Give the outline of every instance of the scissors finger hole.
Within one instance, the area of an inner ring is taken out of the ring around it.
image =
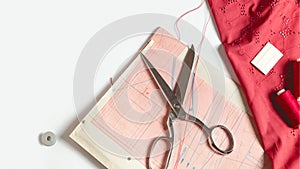
[[[211,131],[211,140],[210,140],[214,149],[216,149],[219,153],[223,154],[227,154],[231,152],[232,151],[234,142],[233,137],[229,130],[224,126],[219,125],[214,127],[213,127]]]
[[[162,137],[160,138],[153,143],[153,149],[150,151],[152,151],[151,154],[152,157],[161,156],[159,155],[164,154],[169,151],[171,147],[171,143],[169,139],[169,138]]]
[[[171,138],[163,136],[158,138],[153,142],[152,147],[150,151],[149,161],[149,168],[153,169],[160,168],[167,168],[163,166],[167,164],[163,162],[166,161],[167,161],[169,156],[172,152],[172,142]],[[152,167],[155,166],[157,167]]]

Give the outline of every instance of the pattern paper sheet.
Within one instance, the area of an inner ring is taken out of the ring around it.
[[[164,98],[161,93],[140,57],[138,55],[124,73],[120,76],[116,82],[100,100],[97,104],[77,127],[70,136],[74,140],[108,168],[147,168],[147,159],[152,142],[159,136],[167,135],[166,119],[169,109]],[[235,140],[235,146],[234,150],[231,154],[223,156],[216,153],[208,146],[206,136],[196,125],[179,120],[174,122],[175,140],[175,145],[170,166],[169,168],[174,168],[176,163],[178,168],[183,169],[188,168],[193,169],[208,168],[206,169],[229,168],[233,169],[244,168],[249,169],[270,168],[268,161],[265,161],[264,153],[258,140],[251,122],[251,118],[244,107],[238,93],[238,89],[231,80],[224,77],[226,86],[226,93],[221,93],[210,84],[209,78],[214,78],[207,75],[200,76],[205,71],[202,66],[204,62],[195,68],[196,76],[190,80],[183,106],[187,112],[196,116],[209,126],[220,124],[227,126],[234,136]],[[147,45],[143,51],[159,72],[168,83],[170,87],[174,88],[182,63],[181,62],[187,51],[187,47],[182,43],[171,36],[164,30],[160,28],[155,33],[150,39]],[[164,152],[167,148],[166,144],[161,144],[160,147],[155,149],[155,153],[152,160],[154,164],[155,168],[161,168],[164,163],[165,154]],[[217,138],[220,142],[224,141],[224,137]],[[208,69],[209,65],[205,65]]]

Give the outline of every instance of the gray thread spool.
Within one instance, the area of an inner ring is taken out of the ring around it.
[[[43,133],[40,138],[41,143],[46,146],[53,146],[56,142],[56,137],[54,133],[49,131],[44,133]]]

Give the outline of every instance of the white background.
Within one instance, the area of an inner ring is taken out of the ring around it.
[[[50,1],[32,0],[13,0],[7,1],[1,0],[0,5],[0,91],[0,111],[1,115],[0,132],[0,168],[13,169],[25,168],[36,169],[61,169],[70,168],[74,169],[93,168],[102,168],[100,164],[69,139],[68,135],[77,124],[77,113],[85,113],[75,109],[73,97],[73,79],[77,60],[84,46],[95,33],[108,24],[126,16],[145,13],[160,13],[179,17],[182,13],[199,5],[201,1],[191,0],[184,1],[180,0],[135,0],[119,1],[87,0],[83,1],[69,0],[54,0]],[[203,26],[210,14],[206,5],[195,12],[183,18],[202,31]],[[57,143],[52,147],[45,147],[39,143],[39,135],[46,131],[53,131],[57,136]],[[215,28],[211,19],[207,29],[206,37],[217,51],[220,44]],[[108,84],[108,80],[99,83]]]

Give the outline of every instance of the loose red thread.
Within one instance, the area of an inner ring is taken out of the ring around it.
[[[204,3],[204,1],[201,1],[201,2],[197,7],[190,10],[184,13],[176,20],[175,24],[175,28],[177,35],[179,41],[181,37],[179,27],[178,29],[178,24],[181,19],[186,15],[201,8]],[[200,57],[200,53],[205,37],[206,29],[210,20],[210,17],[209,17],[206,22],[203,28],[202,32],[202,36],[200,42],[198,46],[197,54],[198,53],[196,60],[197,58],[195,66],[196,68],[198,66],[198,62]],[[182,151],[182,149],[185,139],[187,127],[187,122],[186,122],[182,140],[180,140],[179,149],[177,155],[177,157],[174,168],[177,169],[180,159],[180,155]],[[196,73],[196,69],[193,71],[195,71],[192,76],[193,76],[193,80],[195,77]],[[192,81],[193,84],[195,80],[194,80]]]
[[[178,26],[178,22],[186,15],[190,13],[199,9],[200,7],[201,9],[201,7],[204,3],[204,1],[202,1],[198,7],[197,5],[197,7],[190,10],[184,13],[177,19],[175,23],[175,27],[178,38],[179,41],[180,39],[180,35],[181,37],[180,32]]]
[[[210,16],[209,16],[206,22],[204,27],[203,28],[202,33],[202,37],[198,47],[199,51],[198,49],[198,57],[200,55],[201,49],[202,48],[205,37],[206,30],[209,22],[210,20]]]
[[[113,79],[114,78],[110,77],[110,83],[112,87],[113,85]]]

